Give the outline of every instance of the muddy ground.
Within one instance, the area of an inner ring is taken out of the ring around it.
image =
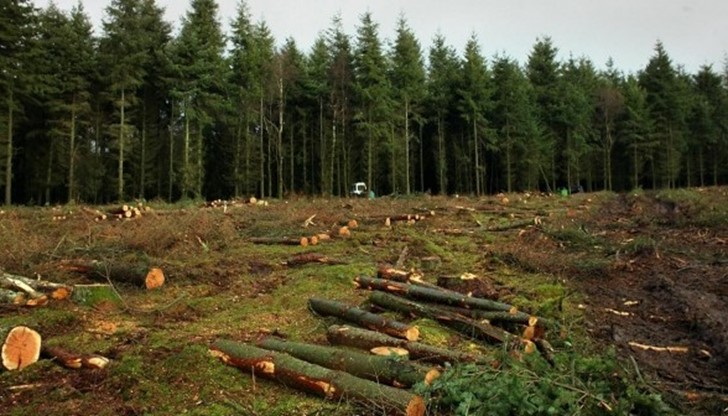
[[[0,373],[0,414],[27,414],[40,411],[49,414],[290,414],[348,414],[350,410],[270,384],[257,383],[205,356],[208,344],[221,336],[246,341],[268,332],[323,343],[323,324],[306,309],[307,296],[320,295],[359,303],[366,295],[354,289],[350,279],[358,274],[372,274],[379,263],[395,263],[406,246],[405,267],[422,269],[424,257],[439,257],[441,261],[434,270],[423,271],[426,278],[467,272],[491,278],[504,300],[562,321],[564,330],[584,331],[598,348],[616,348],[625,366],[684,413],[721,414],[728,404],[728,188],[712,188],[681,191],[620,194],[577,194],[567,198],[532,194],[501,195],[485,198],[382,198],[375,201],[301,198],[271,202],[269,206],[204,207],[156,205],[151,213],[135,220],[99,222],[76,207],[7,209],[0,216],[0,270],[72,283],[90,283],[58,266],[71,259],[143,260],[164,267],[169,279],[163,290],[149,293],[120,285],[121,302],[80,305],[70,302],[55,302],[42,309],[0,305],[0,317],[5,325],[25,324],[38,329],[49,342],[108,356],[114,361],[108,370],[76,372],[43,361],[19,373]],[[252,236],[298,236],[326,231],[354,217],[361,225],[349,238],[307,248],[256,246],[247,241]],[[314,251],[345,261],[343,265],[288,268],[283,263],[294,254]],[[384,227],[385,215],[420,212],[428,218],[415,224]],[[457,349],[459,340],[432,332],[428,340]],[[315,213],[314,224],[304,229],[302,224]],[[65,220],[52,219],[61,212],[67,214]]]

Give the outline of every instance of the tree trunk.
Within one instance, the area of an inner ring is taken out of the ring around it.
[[[264,102],[263,93],[261,92],[259,104],[259,125],[260,133],[259,137],[260,147],[260,170],[259,175],[260,185],[260,193],[261,199],[265,198],[265,158],[264,135]]]
[[[76,95],[74,92],[71,105],[71,125],[69,135],[69,165],[68,188],[68,203],[74,202],[75,198],[75,169],[76,125]]]
[[[419,337],[419,328],[397,321],[387,319],[383,317],[343,303],[331,300],[316,298],[309,298],[309,307],[314,312],[324,316],[334,316],[370,329],[382,332],[397,337],[406,339],[410,341],[416,341]]]
[[[387,310],[399,312],[405,314],[432,319],[463,334],[472,338],[482,339],[494,343],[503,343],[514,337],[513,335],[501,329],[484,322],[479,322],[461,315],[433,306],[415,303],[402,298],[381,292],[373,292],[369,298],[372,303]]]
[[[452,364],[462,362],[466,362],[485,363],[485,358],[448,349],[439,348],[418,342],[405,340],[393,337],[377,332],[359,328],[347,326],[331,325],[327,331],[327,338],[330,343],[337,345],[344,345],[369,350],[384,346],[389,346],[402,348],[408,351],[410,359],[442,365],[448,362]]]
[[[299,239],[289,238],[284,237],[280,238],[274,237],[254,237],[249,240],[252,244],[271,245],[292,245],[305,247],[309,245],[309,240],[306,236]]]
[[[509,312],[516,309],[512,306],[501,302],[484,299],[468,297],[458,293],[449,291],[390,281],[362,276],[354,278],[355,283],[361,288],[389,292],[414,299],[418,299],[440,303],[472,309],[476,309],[496,311],[504,311]],[[520,311],[515,314],[521,314],[528,317]]]
[[[117,199],[121,202],[124,198],[123,189],[124,191],[124,171],[125,149],[125,131],[126,127],[125,112],[126,103],[125,98],[125,89],[122,87],[121,94],[120,123],[119,140],[119,156],[117,172]]]
[[[1,359],[2,357],[2,366],[0,366],[0,372],[6,370],[11,371],[20,370],[34,363],[39,359],[41,347],[41,337],[36,331],[24,326],[17,326],[11,329],[0,330],[0,340],[2,340]]]
[[[444,131],[441,111],[438,111],[438,165],[439,193],[443,195],[447,194],[447,184],[445,175],[446,171],[446,161],[444,143]]]
[[[140,159],[140,180],[139,199],[145,199],[146,177],[146,168],[147,134],[147,116],[146,101],[142,101],[142,112],[141,117],[142,125],[140,141],[141,152]]]
[[[385,409],[388,413],[411,416],[421,416],[425,414],[426,408],[424,401],[421,397],[408,392],[362,379],[341,371],[331,370],[279,353],[225,340],[221,340],[214,343],[211,348],[211,353],[227,364],[266,378],[274,379],[286,385],[330,399],[340,399],[351,400],[366,406],[374,406]]]
[[[108,280],[115,282],[129,283],[136,286],[143,287],[149,290],[158,288],[164,285],[165,277],[162,269],[154,267],[150,268],[143,264],[116,264],[97,261],[82,263],[74,263],[62,266],[64,269],[80,273],[93,280],[104,282]]]
[[[277,188],[277,198],[281,199],[283,196],[283,189],[284,179],[283,175],[284,169],[283,163],[284,159],[283,144],[284,122],[283,120],[284,116],[284,87],[282,78],[279,78],[278,86],[279,88],[279,100],[278,123],[278,133],[277,137],[278,141],[277,158],[277,173],[278,177]]]
[[[13,132],[14,122],[13,118],[14,106],[14,99],[12,86],[10,86],[8,94],[8,110],[7,133],[6,153],[5,176],[5,198],[4,202],[6,206],[12,204],[12,189],[13,167]]]
[[[424,382],[429,385],[441,374],[435,368],[428,368],[397,357],[373,355],[344,349],[288,341],[271,337],[267,337],[257,342],[257,346],[269,350],[285,353],[302,360],[334,370],[342,371],[355,376],[379,382],[397,387],[403,387],[408,388],[417,383]]]
[[[41,355],[45,358],[51,359],[60,365],[67,368],[74,369],[86,368],[89,369],[101,369],[106,367],[110,361],[109,359],[100,355],[92,354],[79,354],[70,352],[60,347],[43,347],[41,350]]]
[[[409,104],[409,98],[405,98],[405,157],[406,179],[406,193],[408,196],[411,192],[411,183],[410,174],[411,170],[410,163],[410,122],[409,111],[410,113]]]
[[[346,264],[346,262],[329,258],[330,257],[317,253],[305,253],[296,256],[286,261],[286,265],[290,267],[294,267],[313,263],[329,265],[337,265]],[[310,239],[311,240],[316,239],[318,242],[318,238],[315,236]]]
[[[0,287],[12,291],[21,291],[32,298],[41,301],[49,296],[53,299],[58,300],[62,300],[68,298],[73,290],[71,286],[47,281],[32,279],[22,276],[15,275],[8,273],[0,272]]]
[[[476,190],[476,195],[479,196],[481,195],[480,169],[479,152],[479,145],[477,123],[477,116],[474,110],[473,119],[473,142],[474,150],[475,168]]]
[[[173,197],[174,175],[174,126],[172,121],[170,120],[168,128],[169,136],[169,156],[168,173],[168,202],[171,202]],[[170,118],[174,118],[174,101],[170,101]]]

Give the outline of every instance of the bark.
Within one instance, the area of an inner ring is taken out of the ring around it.
[[[441,365],[447,363],[470,362],[481,363],[485,363],[485,359],[478,356],[436,347],[414,341],[407,341],[402,339],[396,338],[377,332],[349,326],[332,325],[328,328],[327,337],[330,343],[338,345],[343,345],[370,350],[384,346],[397,347],[408,351],[410,359]]]
[[[272,245],[292,245],[306,247],[309,243],[309,239],[306,237],[301,237],[300,239],[296,239],[284,237],[280,238],[272,237],[256,237],[249,239],[253,244]]]
[[[433,306],[416,303],[396,296],[381,292],[373,292],[369,298],[372,303],[387,310],[399,312],[405,314],[432,319],[463,334],[473,338],[485,340],[494,343],[502,343],[508,341],[515,336],[501,329],[484,322],[479,322],[461,315]]]
[[[554,324],[546,319],[519,313],[517,314],[501,311],[487,311],[475,309],[469,309],[443,305],[437,305],[437,307],[442,308],[451,312],[460,314],[473,319],[480,320],[486,320],[492,323],[503,324],[517,324],[529,326],[535,326],[541,328],[548,328]]]
[[[476,309],[496,311],[514,311],[514,306],[496,301],[484,299],[468,297],[461,294],[443,289],[439,289],[389,281],[362,276],[355,278],[355,283],[361,288],[390,292],[411,298],[440,303],[472,309]],[[515,314],[521,314],[528,317],[520,311]]]
[[[313,263],[329,265],[335,265],[346,264],[346,262],[329,258],[330,257],[317,253],[304,253],[287,260],[286,264],[290,267],[294,267]]]
[[[355,307],[336,301],[317,298],[309,298],[309,307],[314,312],[324,316],[334,316],[370,329],[382,332],[397,337],[406,339],[410,341],[416,341],[419,337],[419,328],[401,322],[388,319],[376,314],[371,313]]]
[[[20,370],[36,362],[39,358],[41,346],[41,337],[36,331],[24,326],[19,326],[6,330],[0,329],[0,340],[2,340],[2,348],[1,352],[2,362],[0,369],[9,371]]]
[[[441,374],[435,368],[428,368],[397,357],[373,355],[339,348],[315,345],[288,341],[272,337],[267,337],[256,343],[259,347],[288,354],[299,359],[334,370],[339,370],[363,378],[398,387],[410,387],[422,381],[429,385]]]
[[[370,408],[374,406],[389,413],[400,415],[424,416],[426,409],[424,401],[421,397],[400,389],[382,385],[356,377],[341,371],[332,370],[297,359],[287,355],[225,340],[221,340],[214,343],[211,348],[212,355],[218,357],[225,363],[256,375],[276,380],[286,385],[330,399],[342,399],[354,401]]]
[[[0,272],[0,287],[14,291],[21,290],[34,299],[38,299],[49,296],[53,299],[58,300],[62,300],[68,298],[73,290],[72,286],[40,280],[36,280],[21,276]]]
[[[83,274],[90,279],[103,282],[109,280],[116,282],[126,283],[145,288],[149,290],[158,288],[164,285],[165,277],[162,269],[154,267],[150,268],[143,264],[129,264],[111,263],[95,261],[90,262],[74,263],[62,266],[65,269]]]
[[[45,358],[51,359],[63,366],[67,368],[74,369],[86,368],[89,369],[101,369],[106,367],[110,361],[108,358],[94,354],[79,354],[68,351],[60,347],[43,347],[40,354]]]

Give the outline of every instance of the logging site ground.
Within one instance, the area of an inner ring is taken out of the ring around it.
[[[104,369],[68,369],[47,358],[18,371],[0,371],[0,415],[175,415],[338,415],[387,413],[374,400],[370,405],[345,398],[327,400],[265,378],[257,371],[236,369],[210,354],[210,346],[219,339],[251,344],[267,336],[327,346],[327,328],[342,319],[311,313],[308,300],[314,296],[366,308],[371,291],[355,287],[356,276],[376,276],[383,264],[417,277],[415,283],[434,286],[442,276],[476,276],[486,296],[552,322],[543,336],[555,348],[547,363],[545,352],[528,353],[518,342],[500,345],[471,339],[428,318],[385,311],[384,316],[417,326],[422,343],[482,357],[483,365],[454,363],[440,369],[442,375],[430,385],[415,385],[412,391],[426,399],[429,414],[727,414],[728,405],[728,188],[574,194],[569,197],[528,193],[480,197],[383,197],[376,200],[302,197],[251,204],[247,201],[175,204],[145,202],[145,210],[129,219],[100,218],[120,206],[5,207],[0,213],[0,272],[69,285],[108,284],[112,295],[48,301],[45,305],[31,306],[7,302],[0,305],[0,327],[28,326],[42,335],[42,343],[80,354],[100,354],[111,361]],[[164,286],[150,290],[105,276],[84,274],[69,265],[94,261],[114,265],[142,264],[164,270]],[[325,234],[333,237],[305,247],[286,243]],[[512,326],[509,331],[520,336],[524,327]]]

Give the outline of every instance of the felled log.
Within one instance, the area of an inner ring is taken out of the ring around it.
[[[388,319],[379,315],[336,301],[318,298],[309,298],[309,305],[310,309],[319,315],[328,316],[334,316],[367,328],[385,333],[393,336],[406,339],[410,341],[416,341],[419,337],[419,330],[416,326],[412,326],[398,321]]]
[[[24,326],[17,326],[8,330],[0,330],[0,340],[2,340],[2,347],[1,351],[2,363],[0,370],[7,370],[9,371],[20,370],[34,363],[39,359],[41,347],[41,336],[34,330]]]
[[[503,343],[514,337],[513,335],[500,328],[491,325],[485,322],[480,322],[452,312],[432,306],[417,303],[383,292],[372,292],[369,298],[372,303],[384,309],[418,317],[424,317],[434,320],[463,334],[472,338],[480,339],[494,343]]]
[[[497,232],[508,231],[513,229],[522,228],[529,226],[536,225],[542,225],[539,217],[534,218],[536,219],[531,219],[513,222],[513,223],[496,226],[489,227],[483,230],[489,232]]]
[[[292,267],[304,265],[313,263],[320,264],[331,265],[335,265],[346,264],[346,262],[334,259],[329,258],[329,257],[319,253],[304,253],[297,255],[286,261],[286,265]]]
[[[426,408],[423,398],[406,391],[359,378],[342,371],[332,370],[292,357],[287,354],[271,351],[227,340],[219,340],[212,345],[210,350],[212,355],[221,359],[224,363],[241,369],[246,373],[253,372],[254,375],[272,379],[294,388],[330,399],[338,399],[351,400],[358,403],[385,409],[387,413],[410,416],[420,416],[425,414]]]
[[[305,247],[309,245],[309,239],[306,237],[302,237],[299,239],[289,238],[285,237],[281,238],[271,237],[254,237],[249,240],[252,244],[271,245],[287,245],[300,246]]]
[[[442,365],[446,363],[472,362],[479,363],[486,363],[485,359],[476,355],[468,354],[436,347],[415,341],[408,341],[383,334],[379,332],[348,326],[331,325],[327,331],[327,338],[330,343],[338,345],[344,345],[368,350],[372,350],[384,346],[401,348],[408,351],[410,359]]]
[[[43,347],[41,350],[41,356],[53,360],[60,365],[67,368],[74,369],[86,368],[89,369],[101,369],[106,367],[110,361],[108,358],[94,354],[78,354],[70,352],[60,347]]]
[[[474,297],[494,300],[498,299],[499,295],[493,284],[489,279],[481,277],[468,273],[465,273],[459,276],[439,276],[437,279],[437,285],[446,289],[470,296]]]
[[[64,269],[84,274],[88,278],[99,281],[105,281],[108,279],[115,282],[120,282],[146,288],[148,290],[159,288],[164,285],[165,277],[161,268],[154,267],[150,268],[143,264],[128,264],[112,263],[96,261],[88,262],[76,262],[63,265]]]
[[[62,300],[68,298],[73,290],[72,286],[43,280],[39,280],[3,272],[0,272],[0,287],[12,290],[17,289],[23,290],[30,295],[37,298],[46,295],[55,300]],[[25,288],[32,288],[35,293],[28,292]]]
[[[478,309],[496,311],[507,311],[511,312],[515,309],[512,305],[492,300],[469,297],[463,295],[452,291],[436,289],[431,287],[426,287],[390,281],[362,276],[354,278],[354,282],[361,288],[384,291],[415,299],[418,299],[473,309]],[[527,317],[529,316],[521,312],[517,312],[515,314],[522,314]]]
[[[546,328],[553,324],[549,321],[545,319],[521,313],[514,314],[510,312],[498,311],[489,311],[474,309],[469,309],[445,305],[436,304],[437,307],[477,320],[485,320],[491,323],[502,324],[514,324],[530,326],[535,326],[541,328]]]
[[[410,387],[419,382],[431,384],[441,373],[433,368],[429,368],[401,359],[397,359],[386,356],[373,355],[339,348],[315,345],[288,341],[272,337],[267,337],[257,342],[257,346],[266,349],[286,353],[296,358],[334,370],[340,370],[361,378],[377,381],[397,387]]]

